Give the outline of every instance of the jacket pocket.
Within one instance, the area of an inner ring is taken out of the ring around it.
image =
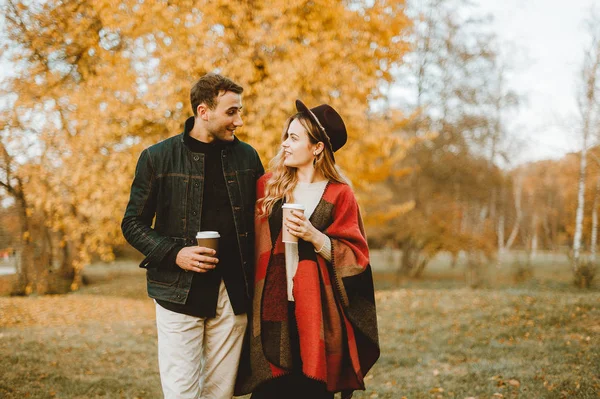
[[[180,278],[181,270],[171,270],[151,269],[147,269],[147,281],[153,284],[168,286],[176,286]]]

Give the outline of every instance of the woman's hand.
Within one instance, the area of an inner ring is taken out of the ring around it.
[[[305,216],[303,212],[292,210],[290,217],[286,218],[285,225],[289,232],[293,235],[308,242],[312,243],[315,248],[321,248],[325,239],[324,234],[317,230]]]

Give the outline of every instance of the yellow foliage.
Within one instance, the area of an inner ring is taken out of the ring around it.
[[[390,206],[384,211],[378,211],[371,213],[365,223],[368,226],[375,226],[387,223],[395,219],[397,219],[408,212],[414,209],[415,203],[414,201],[409,201],[399,204],[395,204]]]
[[[410,143],[396,134],[406,118],[396,111],[387,117],[369,112],[370,101],[380,98],[380,84],[393,80],[390,71],[409,49],[405,39],[410,23],[404,13],[404,1],[389,0],[348,4],[331,0],[218,1],[188,2],[88,0],[72,2],[49,0],[40,5],[16,1],[17,7],[8,8],[8,36],[24,50],[14,53],[13,60],[21,65],[9,89],[19,96],[8,118],[16,137],[35,136],[38,144],[23,153],[42,153],[42,157],[33,157],[19,172],[27,178],[27,195],[33,207],[46,215],[46,223],[74,248],[76,269],[88,262],[92,253],[111,260],[113,245],[124,243],[119,229],[138,155],[144,147],[181,132],[184,119],[191,114],[188,91],[195,80],[205,73],[216,70],[244,86],[244,127],[235,134],[257,148],[265,165],[278,149],[283,123],[294,111],[294,99],[300,98],[311,107],[326,102],[341,112],[348,128],[349,142],[336,158],[360,193],[393,173],[398,177],[408,172],[393,168],[403,158]],[[404,212],[402,205],[392,212]]]

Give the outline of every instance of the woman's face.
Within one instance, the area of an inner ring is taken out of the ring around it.
[[[287,136],[282,144],[282,147],[284,151],[284,165],[290,167],[300,168],[312,165],[315,150],[317,145],[310,142],[308,134],[306,130],[298,119],[294,119],[288,127]]]

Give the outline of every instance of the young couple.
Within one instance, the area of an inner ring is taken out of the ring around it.
[[[379,349],[373,285],[367,244],[356,199],[350,187],[335,165],[334,153],[346,144],[347,134],[343,119],[331,106],[324,104],[310,109],[297,99],[296,112],[284,125],[281,148],[270,164],[270,171],[266,175],[256,150],[235,136],[235,130],[243,124],[241,117],[243,88],[224,76],[207,73],[192,88],[190,97],[194,116],[186,120],[184,132],[145,149],[139,157],[122,226],[126,240],[146,256],[140,266],[146,268],[148,295],[155,300],[160,377],[165,398],[206,398],[223,399],[252,392],[252,398],[332,398],[337,391],[348,399],[356,389],[364,389],[364,376],[379,357]],[[195,235],[199,231],[219,231],[219,253],[196,245]],[[304,213],[297,211],[283,221],[282,206],[285,202],[305,205]],[[281,242],[283,228],[298,239],[298,244]]]

